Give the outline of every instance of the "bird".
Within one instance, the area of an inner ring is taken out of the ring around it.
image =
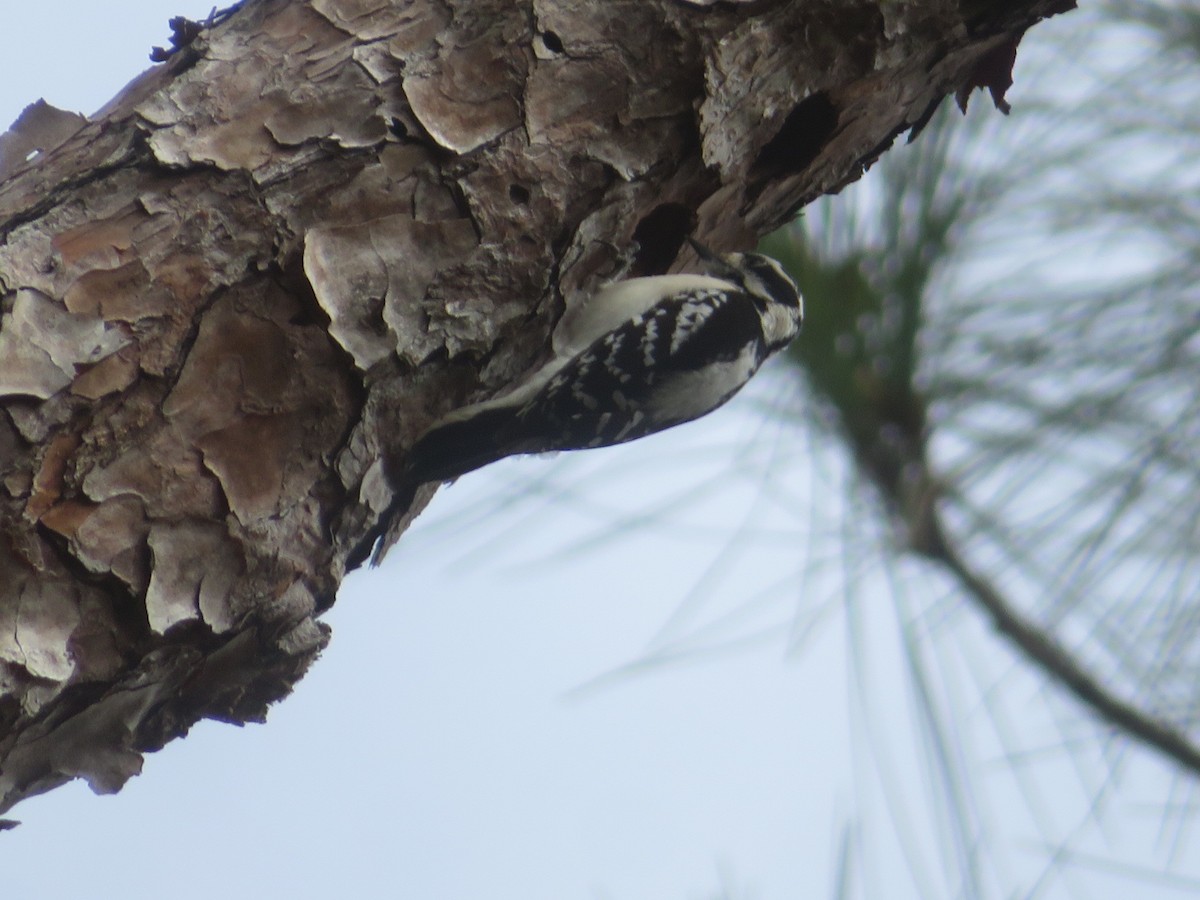
[[[351,555],[351,568],[361,562],[373,546],[372,565],[379,564],[388,542],[384,538],[391,522],[411,505],[418,488],[426,483],[450,481],[508,456],[596,448],[629,442],[698,418],[723,405],[743,387],[770,356],[787,346],[801,332],[804,302],[796,285],[776,259],[757,253],[718,254],[688,238],[709,274],[678,274],[638,277],[610,283],[563,314],[552,335],[553,356],[500,396],[455,409],[431,424],[405,453],[385,454],[381,471],[393,494],[387,510]]]

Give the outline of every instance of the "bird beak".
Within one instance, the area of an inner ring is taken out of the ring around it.
[[[718,255],[692,237],[688,236],[687,240],[697,254],[700,260],[708,265],[716,274],[728,276],[735,270]]]

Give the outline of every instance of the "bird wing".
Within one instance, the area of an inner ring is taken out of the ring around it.
[[[659,302],[636,319],[627,320],[566,362],[518,412],[529,442],[517,452],[538,452],[605,446],[634,439],[701,416],[725,402],[747,382],[765,356],[761,320],[752,302],[720,281],[714,288],[699,287],[689,278],[684,291]]]
[[[615,282],[605,286],[583,301],[569,306],[554,329],[553,346],[556,356],[565,359],[571,358],[586,350],[597,340],[621,327],[626,322],[640,318],[648,311],[668,297],[682,294],[690,288],[705,288],[715,291],[737,292],[739,288],[731,282],[707,276],[685,275],[663,275],[637,278]]]

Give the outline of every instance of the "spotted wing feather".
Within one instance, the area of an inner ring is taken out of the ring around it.
[[[538,393],[517,412],[519,453],[594,448],[633,440],[698,417],[724,403],[746,383],[762,361],[764,355],[760,316],[745,298],[725,290],[691,289],[668,299],[605,335],[561,368]]]

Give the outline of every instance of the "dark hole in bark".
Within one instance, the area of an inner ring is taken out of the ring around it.
[[[632,235],[637,244],[636,256],[631,269],[631,275],[639,276],[660,274],[666,271],[677,256],[686,236],[695,228],[696,215],[689,207],[676,203],[665,203],[655,208],[640,221]]]
[[[519,184],[514,183],[509,186],[508,192],[511,200],[515,203],[521,205],[525,205],[529,203],[531,195],[529,189]]]
[[[551,52],[557,54],[564,52],[564,46],[560,37],[554,31],[546,31],[541,34],[544,45]]]
[[[826,92],[820,91],[809,96],[793,109],[775,135],[760,151],[752,170],[753,175],[761,178],[774,177],[803,171],[812,163],[825,145],[837,125],[838,115]]]

